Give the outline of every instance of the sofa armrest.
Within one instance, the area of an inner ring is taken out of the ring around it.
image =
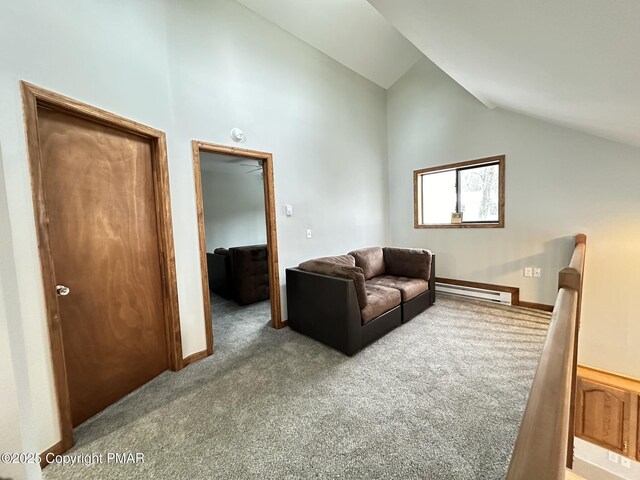
[[[231,265],[230,256],[217,253],[207,253],[207,269],[209,284],[209,288],[212,292],[220,295],[228,299],[232,298],[233,294],[233,288],[231,274]]]
[[[297,268],[288,268],[286,272],[286,280],[288,324],[291,328],[339,350],[349,355],[356,353],[362,346],[361,337],[361,316],[354,281],[349,279],[304,271]]]
[[[365,284],[365,278],[363,270],[359,267],[347,265],[332,263],[322,259],[315,259],[301,263],[298,267],[298,269],[309,272],[325,275],[349,279],[353,280],[355,288],[356,294],[360,309],[364,309],[368,302]]]
[[[431,277],[432,254],[429,250],[421,249],[397,248],[393,247],[384,247],[383,251],[385,266],[385,273],[389,275],[403,276],[422,279],[429,281]]]

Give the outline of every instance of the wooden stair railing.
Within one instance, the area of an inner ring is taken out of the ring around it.
[[[573,426],[576,380],[577,346],[586,250],[586,236],[580,233],[576,238],[574,251],[569,266],[561,270],[558,277],[558,292],[550,324],[515,445],[507,475],[507,480],[558,480],[566,478],[566,467],[571,467],[573,463]]]

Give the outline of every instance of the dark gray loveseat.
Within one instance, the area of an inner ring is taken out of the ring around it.
[[[293,329],[341,351],[348,355],[352,355],[371,342],[379,338],[397,326],[410,320],[435,302],[435,257],[428,250],[385,247],[373,247],[353,251],[346,255],[320,258],[301,263],[297,268],[286,269],[288,324]]]

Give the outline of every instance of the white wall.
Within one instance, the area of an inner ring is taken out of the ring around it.
[[[19,305],[15,302],[8,303],[5,299],[17,295],[16,270],[12,255],[11,229],[6,201],[6,192],[3,171],[2,151],[0,148],[0,260],[0,333],[0,453],[34,452],[37,442],[33,426],[32,401],[29,395],[28,375],[24,374],[27,367],[27,357],[25,349],[24,334],[18,322],[10,321],[20,318]],[[0,477],[18,480],[27,479],[33,480],[41,478],[39,465],[0,462]]]
[[[23,429],[20,421],[21,415],[18,399],[18,389],[14,372],[14,364],[11,354],[11,337],[8,331],[7,316],[3,298],[4,296],[0,290],[0,360],[3,366],[0,370],[0,405],[3,405],[0,409],[0,452],[6,452],[17,453],[30,451],[29,444],[23,440]],[[0,462],[0,478],[13,478],[17,479],[38,478],[39,467],[21,464],[15,464]],[[0,287],[5,286],[0,276]],[[32,470],[29,477],[28,469]]]
[[[0,144],[2,148],[9,214],[11,223],[14,255],[17,273],[16,296],[4,298],[10,307],[15,302],[19,305],[20,317],[8,318],[9,322],[15,322],[24,333],[28,358],[28,380],[33,401],[33,424],[37,425],[37,448],[41,451],[52,446],[60,439],[50,358],[50,353],[30,188],[19,83],[22,79],[164,130],[171,125],[166,55],[162,46],[165,42],[163,13],[152,0],[129,2],[87,2],[80,0],[49,2],[45,0],[28,0],[17,2],[1,0],[0,21]],[[182,278],[185,272],[179,266]]]
[[[17,338],[10,334],[8,326],[9,315],[5,303],[2,288],[6,286],[6,281],[0,274],[0,360],[2,367],[0,371],[0,406],[0,452],[16,453],[27,452],[32,452],[37,444],[33,439],[33,435],[28,435],[32,438],[25,438],[25,426],[30,423],[30,419],[25,418],[25,410],[29,409],[31,402],[20,394],[18,383],[20,379],[15,374],[14,364],[24,366],[24,362],[16,364],[12,356],[12,342]],[[11,478],[15,480],[30,479],[37,479],[41,478],[39,465],[35,464],[8,463],[0,462],[0,478]],[[20,400],[28,400],[28,405],[21,404]],[[33,428],[29,433],[33,434]]]
[[[207,251],[212,252],[219,247],[228,248],[237,246],[266,244],[266,220],[264,204],[264,188],[260,171],[247,173],[251,167],[234,167],[225,170],[211,171],[206,169],[206,162],[216,162],[201,154],[201,163],[203,167],[201,171],[203,204],[206,235]]]
[[[575,440],[575,457],[573,471],[585,479],[592,480],[616,480],[620,479],[629,480],[640,480],[640,462],[631,460],[629,468],[622,466],[620,460],[622,457],[618,455],[618,462],[612,462],[609,458],[610,451],[576,437]]]
[[[385,91],[232,1],[188,0],[168,3],[168,45],[174,114],[177,121],[169,142],[169,155],[175,164],[189,164],[191,160],[190,139],[229,144],[229,133],[233,127],[242,128],[248,138],[243,147],[273,153],[275,193],[281,284],[284,285],[284,269],[312,257],[346,252],[356,247],[385,242],[386,192],[386,120]],[[171,171],[173,191],[190,192],[173,198],[175,209],[184,213],[174,226],[184,234],[176,239],[181,261],[195,270],[199,264],[195,218],[194,198],[191,194],[193,179],[189,168]],[[193,276],[193,285],[183,293],[189,296],[188,305],[201,309],[199,279]],[[294,216],[285,217],[284,204],[294,205]],[[286,296],[282,286],[283,314],[286,319]],[[305,239],[306,228],[312,229],[313,239]]]
[[[34,402],[32,415],[36,450],[42,451],[59,441],[59,434],[27,162],[19,85],[20,78],[167,132],[183,351],[185,356],[205,349],[193,173],[190,141],[196,139],[230,145],[229,132],[235,125],[244,129],[248,137],[244,147],[273,152],[281,274],[284,283],[284,269],[310,257],[341,252],[365,245],[385,242],[386,183],[386,130],[385,91],[234,3],[226,0],[186,1],[133,0],[125,2],[23,0],[19,2],[0,0],[0,136],[7,187],[7,206],[12,228],[13,252],[17,273],[16,296],[4,299],[20,312],[19,318],[8,318],[24,332],[27,367],[28,395]],[[294,205],[296,215],[287,219],[282,209],[285,203]],[[313,228],[314,238],[305,240],[305,228]]]
[[[429,248],[437,254],[437,271],[439,276],[520,287],[521,300],[551,304],[555,299],[557,271],[568,263],[574,234],[581,232],[588,235],[585,288],[579,355],[580,363],[640,378],[638,351],[640,328],[636,313],[640,310],[637,274],[640,268],[640,149],[605,140],[499,109],[488,110],[427,59],[417,64],[390,89],[388,95],[389,155],[389,231],[392,244]],[[412,173],[414,169],[505,153],[506,157],[506,225],[504,229],[413,229]],[[521,271],[526,265],[543,267],[543,279],[524,278]]]

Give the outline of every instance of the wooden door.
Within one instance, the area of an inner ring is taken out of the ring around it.
[[[160,250],[152,158],[152,146],[149,139],[60,111],[38,107],[38,126],[45,209],[48,219],[49,239],[55,282],[69,288],[69,295],[58,297],[58,307],[73,427],[78,425],[159,374],[169,367]]]
[[[576,427],[576,436],[624,455],[628,455],[630,408],[630,393],[620,389],[578,378],[577,391]]]

